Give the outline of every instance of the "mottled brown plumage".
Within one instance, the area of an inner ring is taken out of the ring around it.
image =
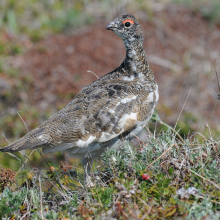
[[[143,49],[143,38],[140,26],[135,18],[130,15],[124,15],[117,18],[106,27],[107,30],[111,30],[117,34],[124,42],[126,50],[126,56],[124,61],[118,68],[98,79],[86,87],[80,92],[76,96],[67,106],[48,119],[41,125],[27,134],[17,141],[0,150],[10,152],[39,147],[43,147],[43,151],[47,153],[62,150],[66,150],[73,156],[79,157],[83,158],[84,167],[87,164],[89,157],[96,157],[108,147],[112,147],[116,148],[120,147],[124,140],[129,139],[131,133],[137,135],[147,123],[153,112],[158,99],[158,87],[154,78],[153,73],[148,64],[145,53]]]

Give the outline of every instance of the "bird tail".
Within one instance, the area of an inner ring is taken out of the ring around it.
[[[5,152],[14,152],[23,150],[28,149],[32,149],[36,147],[40,147],[48,143],[48,138],[43,134],[39,134],[37,131],[38,135],[35,134],[35,136],[33,133],[35,133],[33,129],[33,131],[29,133],[27,134],[18,140],[14,142],[3,148],[0,148],[0,151]],[[38,138],[41,137],[41,139]]]

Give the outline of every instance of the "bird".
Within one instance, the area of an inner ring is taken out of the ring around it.
[[[13,152],[41,147],[43,152],[47,154],[58,151],[66,151],[70,157],[79,157],[87,174],[86,179],[87,185],[91,182],[90,173],[92,161],[99,158],[102,153],[108,148],[119,150],[123,144],[139,133],[147,124],[153,113],[159,98],[158,86],[153,73],[149,66],[143,46],[143,34],[139,23],[133,15],[127,14],[116,18],[106,26],[106,29],[112,31],[123,40],[126,51],[125,58],[119,67],[96,80],[82,89],[69,104],[49,118],[45,122],[16,141],[3,148],[0,148],[1,152]]]

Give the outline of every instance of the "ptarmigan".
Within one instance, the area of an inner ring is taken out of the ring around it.
[[[151,117],[159,97],[157,84],[147,61],[145,53],[143,49],[143,39],[141,27],[133,15],[124,15],[117,18],[106,27],[107,30],[111,30],[123,40],[126,50],[126,56],[123,62],[118,68],[98,79],[84,88],[75,97],[67,106],[48,119],[41,125],[28,133],[22,138],[0,150],[6,152],[11,152],[42,147],[44,153],[48,153],[58,151],[67,151],[70,156],[82,158],[82,165],[90,171],[91,160],[96,158],[108,148],[119,148],[125,140],[129,140],[132,136],[131,134],[137,135],[143,128]]]

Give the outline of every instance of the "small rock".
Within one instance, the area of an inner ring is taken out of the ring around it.
[[[127,194],[126,196],[125,194],[125,198],[131,198],[131,194]]]
[[[122,184],[118,186],[118,189],[121,190],[126,190],[126,187]]]
[[[136,178],[134,181],[134,185],[137,185],[138,182]]]
[[[113,155],[112,160],[115,164],[117,160]]]
[[[72,45],[68,45],[66,48],[66,51],[65,52],[70,55],[73,54],[74,50],[75,50],[73,46]]]
[[[120,186],[120,183],[119,182],[115,182],[115,186],[118,187]]]
[[[198,191],[195,187],[190,187],[187,189],[182,188],[176,191],[176,193],[179,197],[183,199],[183,198],[188,199],[190,195],[195,195],[199,192]]]
[[[134,191],[133,189],[129,191],[130,193],[134,195],[135,193],[135,189]]]
[[[120,190],[120,195],[124,196],[128,194],[128,191],[126,190],[122,190],[121,192]]]

